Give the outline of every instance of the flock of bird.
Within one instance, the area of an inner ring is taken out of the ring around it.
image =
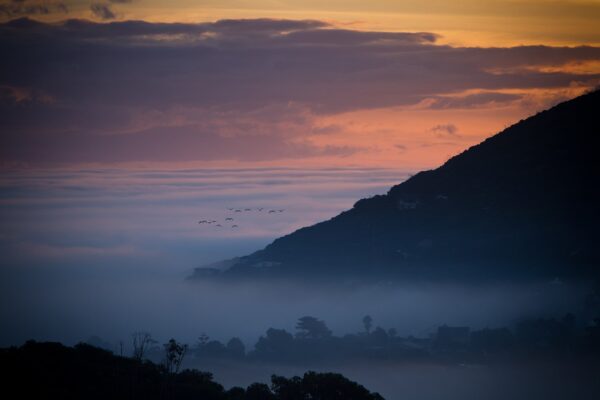
[[[262,207],[260,208],[254,208],[256,209],[248,208],[226,208],[230,212],[236,213],[249,212],[254,211],[263,212],[264,209],[267,214],[283,213],[286,209],[270,209],[266,210],[266,209]],[[206,219],[202,220],[198,220],[198,224],[202,224],[213,225],[213,223],[215,227],[223,227],[223,225],[216,220],[210,219]],[[232,217],[227,217],[224,219],[224,223],[232,223],[235,219]],[[229,228],[237,228],[240,227],[236,224],[231,224]]]

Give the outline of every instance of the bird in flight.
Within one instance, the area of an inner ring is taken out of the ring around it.
[[[229,217],[224,220],[226,221],[233,221],[233,218]]]
[[[232,225],[231,228],[238,228],[238,225]]]

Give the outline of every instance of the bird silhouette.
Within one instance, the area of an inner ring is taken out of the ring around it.
[[[238,228],[238,225],[232,225],[231,228]]]
[[[233,218],[229,217],[224,220],[226,221],[233,221]]]

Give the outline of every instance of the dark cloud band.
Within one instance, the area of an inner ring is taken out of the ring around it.
[[[566,87],[572,84],[590,85],[600,80],[600,74],[567,69],[550,72],[537,66],[556,66],[600,60],[600,47],[561,48],[542,46],[503,48],[464,48],[436,45],[436,34],[423,32],[417,33],[366,32],[338,29],[320,21],[306,20],[226,20],[210,23],[192,24],[131,21],[104,23],[76,20],[47,24],[27,19],[19,19],[0,25],[0,128],[3,132],[0,158],[27,158],[33,150],[23,151],[30,144],[64,141],[64,147],[77,154],[77,143],[111,142],[113,147],[124,141],[131,141],[130,157],[152,158],[152,151],[142,152],[134,148],[158,148],[162,137],[179,139],[183,147],[207,137],[206,143],[227,143],[230,137],[256,136],[256,143],[279,143],[267,158],[279,155],[321,153],[297,138],[310,128],[310,115],[327,114],[364,109],[418,104],[426,99],[430,108],[475,107],[480,104],[515,101],[521,97],[517,94],[505,94],[506,90],[548,89]],[[223,157],[235,156],[236,144],[224,144]],[[124,133],[142,138],[155,144],[140,145]],[[63,152],[57,151],[53,158],[60,159]],[[477,91],[467,95],[453,96],[467,91]],[[354,151],[350,149],[329,149],[342,152]],[[103,159],[95,151],[92,159]]]

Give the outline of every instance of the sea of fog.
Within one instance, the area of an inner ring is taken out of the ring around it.
[[[560,282],[483,285],[386,283],[323,285],[281,281],[223,284],[185,281],[196,266],[256,251],[280,235],[333,216],[350,207],[359,198],[386,192],[389,187],[407,178],[407,173],[391,170],[353,168],[324,170],[266,169],[242,170],[93,170],[19,171],[2,174],[0,186],[0,346],[18,345],[29,339],[58,341],[71,345],[96,335],[116,351],[122,340],[128,352],[132,332],[147,331],[161,344],[172,337],[194,346],[201,334],[223,342],[239,336],[249,350],[269,327],[283,328],[293,333],[297,318],[308,315],[323,319],[336,336],[363,330],[362,319],[367,314],[373,317],[373,325],[396,329],[398,334],[429,338],[440,324],[469,326],[475,328],[508,326],[523,317],[558,316],[582,310],[585,288]],[[530,374],[541,374],[541,382],[559,371],[535,368],[511,369],[501,372],[473,367],[362,365],[254,366],[214,364],[196,366],[214,371],[216,378],[227,386],[247,384],[254,380],[267,380],[271,373],[298,374],[306,368],[339,371],[390,398],[438,398],[447,386],[461,399],[461,393],[484,393],[486,386],[507,389],[502,380],[517,381]],[[217,220],[222,225],[198,224],[198,220]],[[549,393],[560,393],[545,386]]]
[[[60,340],[71,343],[94,333],[112,341],[128,337],[132,330],[145,329],[160,337],[173,336],[192,341],[202,331],[214,336],[243,335],[249,339],[269,323],[270,308],[260,300],[253,302],[254,287],[226,290],[188,286],[184,281],[195,267],[256,251],[277,237],[304,226],[329,218],[350,207],[358,199],[387,191],[390,186],[406,179],[407,172],[384,169],[333,168],[327,169],[264,168],[242,169],[179,169],[131,167],[119,169],[99,169],[5,170],[0,177],[0,300],[0,345],[18,344],[29,338]],[[211,224],[198,224],[201,220],[219,221]],[[275,293],[266,301],[277,303]],[[274,317],[284,313],[273,309]],[[244,320],[252,314],[257,320]],[[244,304],[255,311],[244,310]]]
[[[201,333],[222,341],[237,335],[250,347],[268,327],[293,329],[297,318],[309,314],[325,320],[336,335],[361,330],[361,318],[368,313],[374,318],[374,324],[397,329],[400,335],[428,336],[441,323],[494,327],[523,316],[573,310],[581,299],[575,288],[544,281],[532,287],[515,285],[476,287],[384,284],[331,287],[300,285],[293,282],[249,283],[232,285],[194,284],[184,281],[196,266],[256,251],[280,235],[333,216],[350,207],[358,199],[387,191],[389,187],[407,178],[407,173],[385,169],[342,169],[320,170],[274,169],[213,169],[161,170],[142,169],[28,170],[4,173],[0,181],[0,251],[0,295],[1,345],[19,344],[30,338],[76,343],[94,334],[111,343],[128,340],[132,331],[147,330],[161,341],[173,337],[193,344]],[[217,220],[212,224],[198,224],[202,220]]]

